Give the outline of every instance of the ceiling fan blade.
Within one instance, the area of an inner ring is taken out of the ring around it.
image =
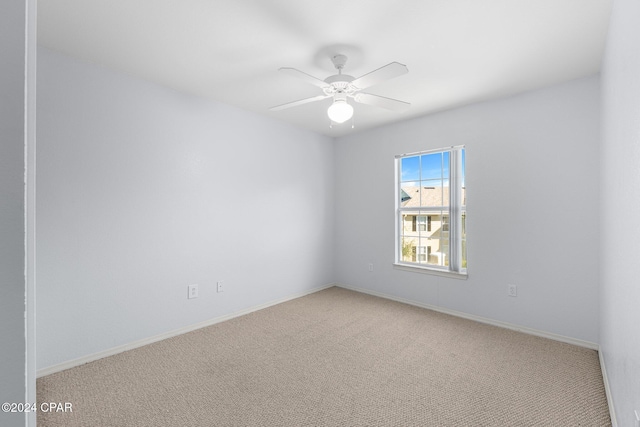
[[[272,111],[278,111],[289,108],[297,106],[316,101],[320,100],[325,99],[332,95],[319,95],[317,96],[303,99],[296,101],[291,102],[276,106],[269,108]]]
[[[408,68],[403,64],[397,62],[393,62],[362,76],[352,81],[351,84],[360,89],[364,89],[368,87],[373,86],[382,82],[399,76],[408,73]]]
[[[409,108],[411,104],[406,102],[394,99],[372,94],[366,93],[356,93],[353,97],[356,102],[383,108],[394,111],[403,111]]]
[[[328,86],[326,82],[308,74],[294,68],[283,67],[278,70],[282,72],[301,79],[311,84],[321,88],[324,88]]]

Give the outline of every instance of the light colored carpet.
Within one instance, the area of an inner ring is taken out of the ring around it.
[[[39,379],[37,383],[38,402],[73,402],[73,413],[38,414],[38,426],[137,426],[290,426],[611,426],[597,353],[591,350],[507,330],[339,288],[332,288],[286,303]]]

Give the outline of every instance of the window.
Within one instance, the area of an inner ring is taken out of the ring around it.
[[[444,149],[396,156],[397,179],[396,218],[396,232],[397,238],[396,265],[443,272],[466,274],[467,263],[466,254],[466,199],[465,176],[465,151],[463,146]]]

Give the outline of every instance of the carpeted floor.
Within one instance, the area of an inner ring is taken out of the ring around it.
[[[611,426],[597,352],[471,321],[339,288],[332,288],[205,328],[38,379],[37,402],[72,402],[73,413],[38,413],[38,426],[142,427],[229,426]]]

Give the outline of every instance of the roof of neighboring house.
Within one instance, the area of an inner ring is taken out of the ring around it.
[[[449,202],[449,187],[431,187],[409,186],[403,186],[401,196],[401,207],[433,207],[448,206]],[[466,189],[462,188],[462,204],[466,205]]]

